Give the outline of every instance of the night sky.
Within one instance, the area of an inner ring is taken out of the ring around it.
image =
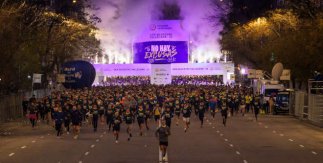
[[[131,62],[131,48],[132,42],[145,27],[149,26],[151,20],[158,19],[161,13],[159,8],[160,8],[161,3],[166,0],[94,0],[95,6],[99,8],[99,10],[94,11],[103,21],[98,25],[100,29],[98,36],[101,40],[105,55],[107,55],[112,58],[117,55],[127,62]],[[218,43],[220,27],[214,27],[207,19],[208,15],[213,12],[209,0],[176,0],[181,9],[181,15],[183,19],[183,25],[185,29],[190,35],[190,39],[196,48],[193,52],[193,56],[196,58],[202,58],[199,56],[204,56],[204,61],[220,54],[219,45]],[[175,0],[167,0],[168,3],[175,3]]]

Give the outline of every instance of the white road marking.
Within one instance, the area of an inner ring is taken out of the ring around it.
[[[318,154],[314,151],[312,151],[312,154],[316,155]]]
[[[28,146],[22,146],[21,149],[23,149],[27,147]]]
[[[90,153],[88,152],[86,152],[85,155],[86,156]]]
[[[240,155],[240,152],[238,151],[235,152],[237,153],[235,154]]]
[[[10,157],[14,155],[16,153],[10,153],[9,156]]]
[[[32,143],[35,143],[37,141],[33,140]]]
[[[159,162],[162,162],[162,154],[160,148],[159,151]]]
[[[159,148],[159,162],[163,162],[163,161],[162,158],[163,160],[162,153],[162,152]],[[168,154],[166,151],[165,160],[164,162],[168,162]]]
[[[243,160],[244,163],[248,163],[247,160]]]
[[[94,148],[96,146],[93,144],[92,143],[91,148]]]
[[[235,146],[233,144],[229,144],[231,148],[232,147]]]
[[[289,139],[289,141],[293,142],[294,140],[293,139]]]
[[[302,145],[298,145],[302,148],[304,148],[304,146]]]
[[[223,139],[227,142],[229,140],[227,139]]]

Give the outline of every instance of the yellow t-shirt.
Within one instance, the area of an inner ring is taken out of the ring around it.
[[[246,96],[246,104],[250,104],[251,100],[252,100],[250,96]]]
[[[154,115],[155,114],[156,115],[160,115],[160,113],[159,109],[155,109]]]

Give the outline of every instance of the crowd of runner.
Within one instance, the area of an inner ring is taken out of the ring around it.
[[[223,81],[222,81],[221,77],[209,75],[204,75],[206,76],[173,76],[172,79],[172,84],[181,85],[214,85],[218,86],[223,85]],[[134,85],[146,85],[150,83],[150,77],[148,76],[136,76],[130,77],[114,76],[116,77],[111,77],[107,78],[99,83],[100,86],[115,86]]]
[[[216,85],[218,86],[223,85],[223,81],[222,81],[221,77],[217,76],[207,75],[203,76],[173,76],[172,79],[172,84],[183,85]]]
[[[219,86],[213,85],[173,85],[159,86],[147,84],[143,85],[109,86],[97,87],[75,90],[67,90],[52,92],[51,95],[40,99],[32,98],[28,101],[22,102],[33,128],[36,124],[38,118],[55,126],[58,138],[62,135],[64,127],[66,134],[73,133],[74,139],[78,139],[82,124],[91,124],[95,133],[99,123],[104,124],[114,133],[116,143],[118,143],[121,124],[125,127],[128,137],[129,142],[132,137],[132,132],[133,124],[137,123],[139,130],[139,135],[143,135],[144,130],[150,130],[151,126],[149,123],[156,123],[156,126],[162,126],[155,132],[160,138],[160,145],[162,150],[166,148],[168,144],[167,137],[170,133],[170,129],[173,123],[179,126],[179,121],[183,120],[183,128],[184,132],[188,132],[190,125],[190,117],[196,115],[200,121],[200,127],[203,127],[205,114],[210,114],[214,119],[216,112],[220,112],[223,118],[222,122],[225,127],[228,115],[234,116],[240,114],[243,116],[246,112],[253,112],[256,119],[260,109],[264,105],[262,96],[254,96],[249,88],[238,86],[229,86],[223,85]]]

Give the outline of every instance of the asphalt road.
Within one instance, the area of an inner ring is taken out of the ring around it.
[[[200,128],[199,122],[193,114],[191,125],[187,133],[184,133],[182,122],[176,127],[174,119],[172,125],[168,153],[168,162],[173,163],[212,163],[216,162],[227,163],[283,163],[287,162],[300,163],[323,163],[323,129],[312,126],[302,122],[294,118],[286,116],[260,116],[257,123],[250,113],[243,117],[240,115],[229,118],[225,128],[221,123],[221,118],[219,113],[213,121],[208,114],[208,120],[206,120],[203,128]],[[112,133],[107,131],[106,125],[100,123],[98,132],[94,133],[91,126],[83,126],[81,130],[81,134],[78,140],[74,140],[72,135],[64,135],[62,139],[57,138],[52,127],[42,124],[35,129],[31,129],[30,125],[22,124],[18,124],[2,125],[0,129],[0,162],[3,163],[117,163],[159,163],[159,155],[158,140],[155,138],[154,133],[156,126],[152,120],[150,130],[145,132],[143,136],[139,136],[137,123],[133,127],[133,133],[134,137],[128,143],[124,125],[122,125],[119,143],[115,143]]]

